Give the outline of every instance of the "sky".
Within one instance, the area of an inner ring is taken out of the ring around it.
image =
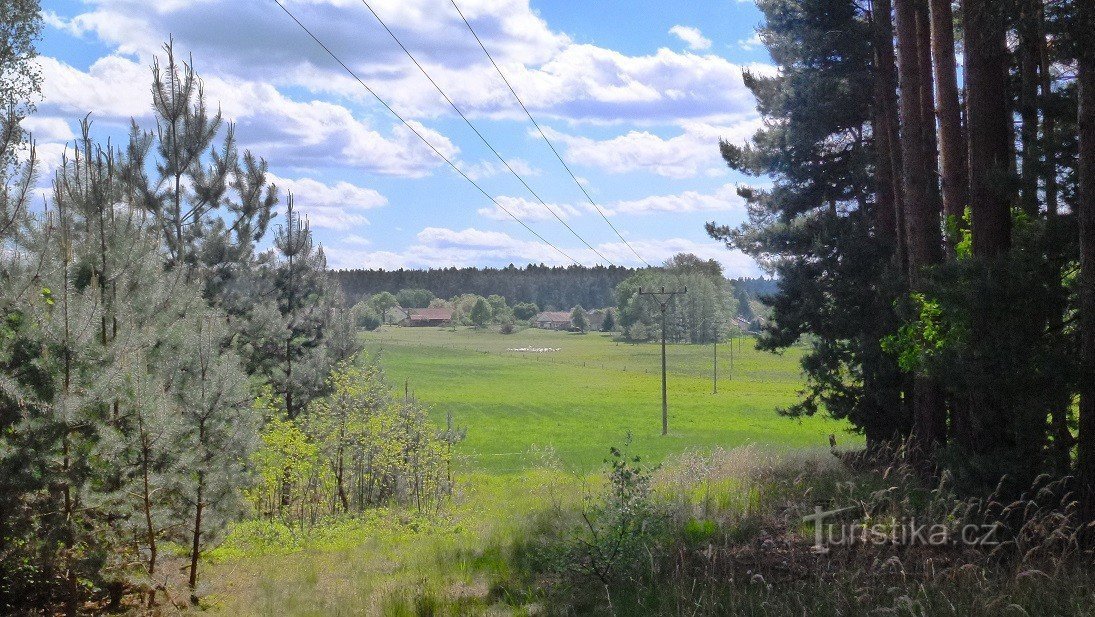
[[[681,251],[719,260],[730,277],[760,275],[761,269],[748,257],[707,237],[704,222],[737,225],[747,216],[736,186],[756,181],[729,170],[719,156],[718,141],[745,142],[760,125],[753,98],[742,82],[743,70],[771,71],[770,59],[754,33],[763,16],[746,0],[597,0],[368,0],[370,5],[511,168],[549,205],[543,206],[472,131],[381,26],[362,0],[282,0],[287,8],[433,146],[525,224],[578,263],[634,266],[658,263]],[[145,128],[155,128],[151,107],[151,66],[170,36],[180,57],[192,58],[209,102],[234,124],[240,146],[265,159],[278,189],[291,192],[334,268],[409,268],[573,263],[513,219],[454,170],[352,78],[279,8],[276,0],[42,0],[45,26],[39,46],[44,98],[25,126],[33,131],[44,168],[54,167],[78,131],[79,119],[90,113],[96,138],[122,138],[132,119]],[[590,196],[630,245],[630,249],[594,208],[536,130],[459,17],[454,1]]]

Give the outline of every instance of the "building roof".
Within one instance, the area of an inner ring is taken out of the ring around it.
[[[571,320],[571,315],[569,312],[561,311],[546,311],[538,314],[533,320],[537,322],[547,322],[560,323],[564,322],[569,323]]]
[[[409,320],[416,321],[452,320],[453,309],[443,308],[424,308],[422,309],[408,309]]]

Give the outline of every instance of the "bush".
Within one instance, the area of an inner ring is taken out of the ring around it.
[[[513,308],[513,313],[516,319],[522,321],[526,321],[532,318],[539,313],[539,308],[536,304],[528,302],[516,304]]]
[[[355,325],[368,331],[374,331],[380,327],[381,323],[381,317],[376,313],[370,309],[366,309],[355,312]]]

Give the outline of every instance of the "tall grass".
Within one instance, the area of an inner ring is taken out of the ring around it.
[[[232,614],[331,615],[1074,615],[1095,614],[1095,588],[1090,555],[1081,549],[1084,529],[1075,525],[1067,482],[1040,478],[1022,499],[1010,502],[958,499],[948,487],[948,479],[927,485],[898,455],[850,464],[829,454],[792,454],[752,446],[681,454],[652,469],[624,454],[630,472],[648,480],[649,490],[634,490],[634,475],[621,493],[619,473],[578,475],[564,471],[549,453],[517,477],[477,475],[467,479],[444,517],[418,522],[388,511],[369,521],[343,522],[314,537],[264,545],[241,536],[224,548],[215,567],[214,607]],[[928,521],[1001,523],[1000,544],[993,546],[910,546],[897,543],[832,546],[825,553],[814,549],[814,526],[802,521],[817,505],[829,509],[850,507],[846,521],[882,521],[915,517]],[[612,544],[612,530],[620,523],[629,534],[627,546],[595,568],[590,567],[591,552]]]

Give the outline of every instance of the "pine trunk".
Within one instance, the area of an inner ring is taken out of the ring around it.
[[[1056,151],[1055,144],[1055,115],[1049,106],[1052,99],[1052,82],[1050,70],[1051,61],[1048,47],[1045,23],[1045,6],[1043,0],[1036,0],[1038,8],[1038,24],[1039,70],[1041,105],[1043,111],[1042,146],[1045,166],[1043,171],[1044,179],[1045,198],[1047,214],[1052,217],[1058,215],[1058,193]]]
[[[1008,55],[1006,45],[1006,31],[1000,3],[989,0],[965,0],[963,14],[965,26],[965,74],[967,90],[970,180],[970,201],[972,212],[972,231],[973,251],[977,256],[992,257],[1002,255],[1010,248],[1011,220],[1008,180],[1012,163],[1009,98],[1006,94],[1008,79]]]
[[[965,139],[963,133],[956,64],[955,44],[951,0],[931,0],[930,12],[934,69],[938,101],[939,145],[941,164],[943,211],[945,216],[961,220],[967,203],[968,181]]]
[[[1034,0],[1021,0],[1019,24],[1019,69],[1020,85],[1019,110],[1021,121],[1021,139],[1022,145],[1020,187],[1020,204],[1023,211],[1030,216],[1036,216],[1039,211],[1039,202],[1038,185],[1040,166],[1039,120],[1038,105],[1040,50],[1038,41],[1039,35],[1039,11]]]
[[[900,91],[901,142],[906,235],[910,286],[915,290],[923,286],[923,269],[941,261],[942,253],[940,237],[938,194],[933,190],[934,171],[931,167],[926,136],[930,120],[924,117],[923,94],[931,77],[922,73],[917,24],[917,12],[926,5],[923,0],[896,0],[895,15],[898,45],[898,71]],[[912,412],[915,440],[924,455],[943,442],[945,421],[940,389],[933,379],[923,375],[914,377]]]
[[[876,190],[876,201],[874,219],[877,237],[888,248],[894,251],[895,261],[902,270],[906,267],[903,251],[904,240],[901,178],[902,178],[897,100],[897,82],[891,0],[872,0],[871,18],[874,53],[874,72],[873,131],[876,162],[875,172]]]
[[[942,208],[939,184],[939,165],[935,89],[933,74],[931,39],[931,28],[928,5],[926,1],[916,3],[917,51],[920,80],[921,125],[925,175],[928,179],[928,187],[929,195],[936,208],[941,212]]]
[[[1081,263],[1080,286],[1080,324],[1081,338],[1079,425],[1077,475],[1081,484],[1081,508],[1085,520],[1095,520],[1095,50],[1089,46],[1080,53],[1078,77],[1080,95],[1078,176],[1079,186],[1078,215],[1080,226]],[[1086,6],[1082,10],[1081,24],[1089,35],[1095,27],[1095,7]]]

